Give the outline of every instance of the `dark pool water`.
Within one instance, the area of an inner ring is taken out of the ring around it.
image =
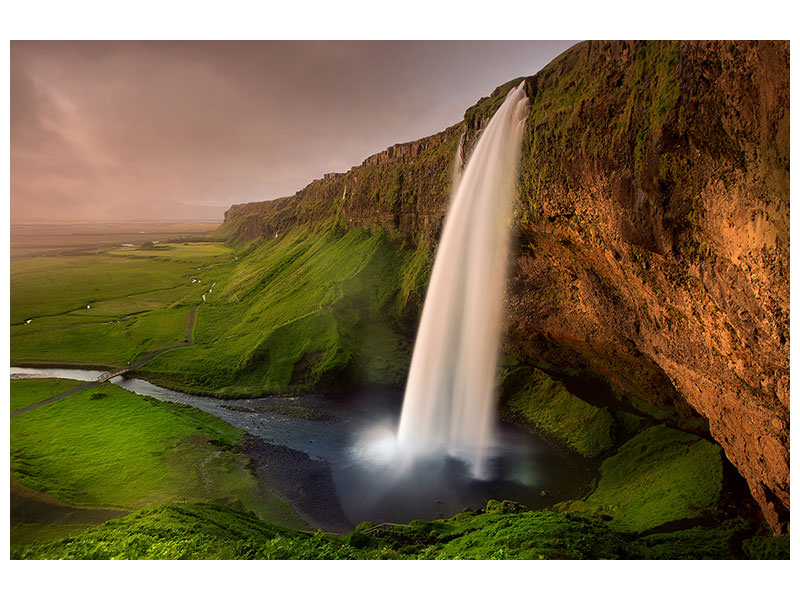
[[[361,521],[401,522],[450,516],[466,508],[482,508],[489,499],[511,499],[534,509],[579,495],[591,475],[538,436],[511,424],[498,423],[486,479],[474,479],[468,465],[451,455],[430,456],[408,464],[397,455],[393,435],[401,410],[402,394],[398,392],[364,392],[337,396],[309,395],[230,400],[191,395],[156,386],[144,380],[115,378],[112,383],[138,394],[196,407],[248,432],[252,438],[246,449],[255,462],[257,474],[271,487],[284,496],[310,525],[333,531],[345,531]],[[85,380],[96,378],[98,373],[71,369],[12,369],[12,377],[59,377]]]

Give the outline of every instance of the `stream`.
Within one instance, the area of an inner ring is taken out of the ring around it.
[[[404,523],[415,519],[428,520],[450,516],[465,509],[481,509],[489,499],[511,499],[533,509],[580,496],[591,475],[539,436],[519,426],[501,422],[497,426],[489,462],[489,473],[485,479],[474,479],[467,464],[451,456],[434,456],[416,461],[410,469],[398,469],[391,448],[400,415],[402,391],[362,392],[332,395],[310,394],[229,400],[188,394],[153,385],[143,379],[115,377],[110,383],[140,395],[191,406],[215,416],[251,435],[244,448],[252,458],[257,475],[270,487],[283,496],[310,526],[341,533],[364,521]],[[72,369],[11,367],[11,378],[59,378],[86,381],[96,380],[103,371]]]

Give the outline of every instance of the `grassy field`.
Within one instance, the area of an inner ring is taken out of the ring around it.
[[[23,379],[19,380],[11,380],[10,409],[11,412],[21,409],[34,403],[51,397],[79,386],[81,382],[73,380],[57,379]]]
[[[228,425],[219,419],[190,407],[163,402],[131,393],[109,383],[11,418],[11,469],[14,480],[31,489],[43,492],[55,499],[73,506],[134,509],[165,501],[221,501],[233,503],[273,522],[296,527],[305,525],[283,499],[263,487],[248,468],[249,457],[238,450],[244,432]],[[11,380],[12,405],[24,406],[45,398],[72,382]]]
[[[44,364],[112,366],[124,365],[149,351],[183,342],[188,337],[187,320],[190,310],[202,302],[202,296],[213,283],[206,274],[232,268],[235,259],[231,249],[221,244],[196,242],[137,249],[132,248],[100,250],[80,255],[37,256],[13,260],[11,264],[11,358],[13,364]]]

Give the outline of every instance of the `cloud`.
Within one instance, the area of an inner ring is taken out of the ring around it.
[[[198,215],[220,217],[228,205],[289,195],[326,171],[343,171],[391,144],[432,134],[459,120],[465,108],[497,85],[515,76],[533,73],[571,43],[565,42],[11,42],[11,116],[12,220],[192,219]]]

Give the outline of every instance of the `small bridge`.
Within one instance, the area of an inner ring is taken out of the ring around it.
[[[187,337],[185,342],[160,349],[147,354],[134,363],[126,366],[115,369],[100,376],[94,381],[84,382],[74,388],[15,411],[11,412],[11,417],[26,413],[37,408],[65,398],[71,395],[100,385],[115,377],[126,374],[138,368],[163,353],[175,349],[192,345],[191,334],[196,310],[197,306],[190,310],[187,320]]]
[[[104,374],[97,378],[96,383],[104,383],[115,377],[123,375],[133,370],[135,367],[130,365]]]

